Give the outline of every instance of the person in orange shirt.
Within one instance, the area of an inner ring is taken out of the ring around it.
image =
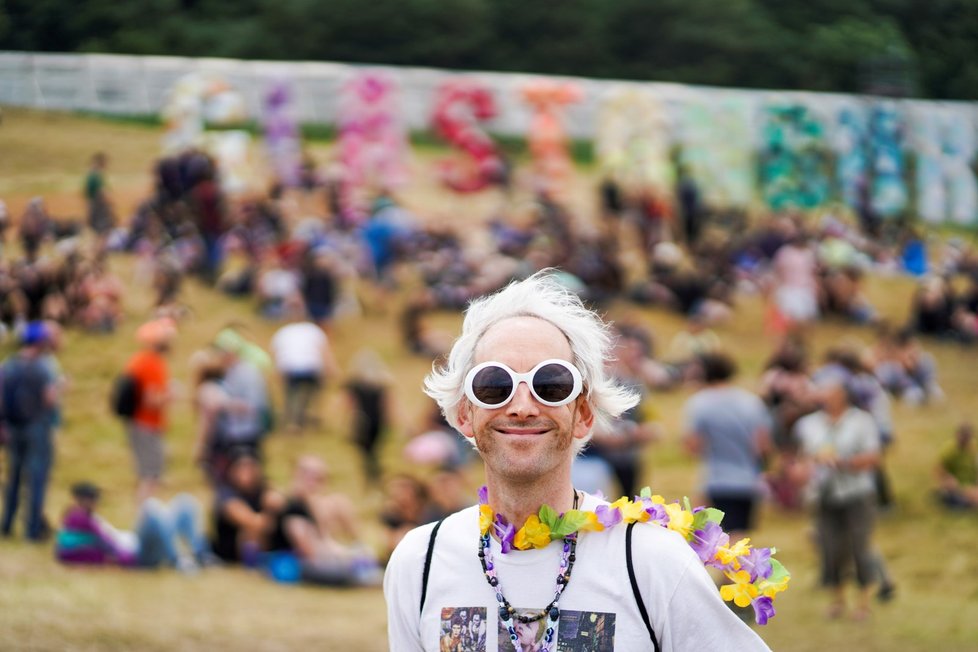
[[[133,378],[138,388],[138,399],[135,413],[127,422],[127,433],[135,461],[138,480],[137,499],[140,503],[155,493],[161,481],[164,464],[163,436],[166,424],[166,407],[172,397],[169,372],[166,358],[176,333],[175,325],[168,319],[158,319],[144,324],[136,331],[136,337],[141,347],[126,364],[126,373]]]

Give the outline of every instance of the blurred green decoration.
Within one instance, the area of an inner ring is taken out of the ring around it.
[[[749,104],[744,100],[733,98],[711,103],[705,99],[697,99],[683,106],[679,123],[680,144],[679,159],[681,165],[699,187],[705,204],[716,210],[747,208],[754,197],[755,179]]]
[[[895,104],[888,102],[882,102],[876,104],[870,111],[869,121],[870,147],[869,155],[872,178],[870,202],[873,211],[882,218],[891,219],[903,214],[908,205],[909,193],[905,177],[904,120]]]
[[[868,160],[867,151],[868,137],[865,112],[856,107],[846,107],[838,112],[834,144],[836,157],[835,178],[839,194],[844,204],[852,209],[859,209],[862,205],[866,192],[868,181]]]
[[[800,104],[781,105],[775,104],[764,107],[764,120],[759,162],[761,193],[766,204],[774,210],[797,209],[809,210],[818,207],[827,202],[830,196],[830,182],[827,174],[829,158],[823,125],[811,110]]]
[[[923,221],[935,225],[951,223],[961,226],[972,227],[978,226],[978,185],[973,167],[978,149],[975,114],[949,108],[943,111],[919,111],[914,117],[914,138],[916,145],[917,212]]]
[[[676,177],[670,156],[670,130],[669,117],[664,105],[649,92],[627,88],[623,88],[610,93],[601,106],[596,125],[594,144],[602,174],[607,178],[613,179],[624,189],[633,193],[652,191],[658,194],[671,194],[675,185]]]

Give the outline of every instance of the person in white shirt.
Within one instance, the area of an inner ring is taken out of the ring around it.
[[[326,334],[318,325],[306,319],[302,306],[294,306],[289,309],[293,321],[278,330],[272,338],[271,347],[276,367],[282,377],[285,387],[285,400],[283,419],[287,431],[297,432],[305,429],[314,418],[309,417],[310,407],[328,377],[335,375],[338,368]]]
[[[571,480],[571,464],[595,426],[601,427],[634,405],[639,397],[607,376],[605,363],[613,345],[606,324],[544,271],[470,305],[461,333],[443,367],[436,368],[426,379],[426,392],[437,401],[449,423],[475,445],[484,461],[487,485],[481,507],[471,507],[409,532],[393,552],[384,578],[391,651],[440,651],[454,624],[464,619],[462,632],[476,620],[486,623],[487,636],[478,651],[578,649],[696,651],[767,650],[765,643],[723,603],[701,560],[680,535],[656,525],[616,526],[544,540],[522,550],[518,535],[511,550],[505,535],[490,536],[483,507],[517,528],[548,505],[557,513],[608,507],[600,498],[575,490]]]

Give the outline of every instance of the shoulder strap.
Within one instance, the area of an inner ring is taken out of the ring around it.
[[[420,600],[419,613],[423,611],[426,599],[427,588],[434,547],[438,531],[444,519],[440,519],[433,528],[430,536],[423,569],[421,597]]]
[[[635,521],[627,525],[626,532],[626,565],[633,594],[641,616],[650,636],[655,652],[660,652],[660,647],[656,636],[652,627],[648,613],[643,599],[640,592],[633,565],[632,554],[632,531],[635,525]]]

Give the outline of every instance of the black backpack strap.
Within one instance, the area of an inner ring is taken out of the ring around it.
[[[430,535],[428,546],[423,568],[422,587],[420,600],[419,613],[423,612],[426,599],[427,588],[434,547],[438,531],[444,520],[440,519],[434,526]]]
[[[635,525],[635,521],[627,525],[626,532],[626,565],[633,594],[641,616],[650,636],[655,652],[660,652],[660,647],[652,626],[644,601],[640,592],[633,565],[632,554],[632,531]]]

